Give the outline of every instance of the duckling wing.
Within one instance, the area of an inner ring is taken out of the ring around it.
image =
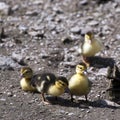
[[[46,91],[48,89],[50,85],[55,83],[55,79],[56,79],[55,75],[51,73],[42,73],[44,74],[39,74],[33,75],[33,76],[31,80],[31,84],[32,86],[37,88],[39,92],[44,91]]]

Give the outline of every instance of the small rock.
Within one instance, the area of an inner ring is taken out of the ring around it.
[[[19,9],[19,5],[15,5],[12,7],[12,11],[17,11]]]
[[[5,3],[4,2],[0,2],[0,14],[6,15],[10,15],[11,11],[11,7]]]
[[[74,115],[74,113],[68,113],[69,117],[70,116]]]
[[[0,98],[0,101],[6,101],[6,99],[4,98]]]
[[[117,8],[116,11],[116,13],[120,13],[120,8]]]
[[[85,109],[81,109],[81,112],[85,111]]]
[[[81,35],[83,35],[88,32],[91,31],[93,31],[92,27],[89,26],[81,28]]]
[[[14,52],[12,54],[12,58],[13,60],[21,65],[25,65],[24,59],[22,55],[20,54],[18,54]]]
[[[63,14],[63,13],[62,9],[55,6],[53,7],[53,11],[57,12],[55,13],[58,14]]]
[[[99,100],[98,102],[102,105],[108,107],[119,107],[120,109],[120,105],[114,102],[107,100]]]
[[[25,15],[30,16],[37,16],[38,15],[38,11],[27,11]]]
[[[39,5],[43,4],[43,0],[34,0],[33,3],[35,5]]]
[[[63,63],[66,67],[70,66],[71,67],[75,67],[76,65],[76,63],[74,62],[63,62]]]
[[[116,36],[116,40],[120,40],[120,34],[117,34]]]
[[[96,26],[100,23],[99,22],[94,20],[90,22],[89,21],[88,25],[92,26]]]
[[[44,38],[45,37],[44,32],[45,31],[37,31],[31,30],[27,32],[29,33],[28,34],[32,36],[33,37],[37,37]]]
[[[72,30],[70,30],[72,33],[79,34],[81,33],[81,28],[77,26],[70,29]]]
[[[90,110],[88,110],[85,112],[90,113]]]
[[[13,95],[13,93],[11,92],[7,92],[7,96],[10,97],[14,96]]]
[[[0,69],[5,70],[14,70],[16,68],[22,67],[17,63],[10,57],[4,56],[0,56]]]
[[[101,76],[107,76],[108,70],[108,68],[103,68],[99,69],[99,71],[97,72],[97,76],[101,75],[99,76],[103,75]]]
[[[45,53],[41,53],[40,55],[42,59],[45,59],[49,57],[49,55]]]
[[[21,33],[27,33],[28,28],[27,27],[23,25],[19,25],[18,29],[19,29]]]
[[[82,2],[81,0],[79,4],[82,5],[87,5],[88,4],[88,0],[82,0]]]

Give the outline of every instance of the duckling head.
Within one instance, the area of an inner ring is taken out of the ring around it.
[[[92,32],[87,32],[85,35],[85,42],[90,43],[91,45],[93,38],[94,40],[94,36]]]
[[[21,67],[20,74],[21,72],[21,77],[23,77],[27,79],[31,78],[33,75],[33,70],[29,67],[23,67],[22,69]]]
[[[85,63],[82,62],[77,65],[76,66],[76,73],[81,74],[83,74],[87,69],[87,67]]]
[[[66,89],[68,86],[68,81],[65,77],[59,76],[56,80],[55,84],[56,86],[57,87],[61,89]]]

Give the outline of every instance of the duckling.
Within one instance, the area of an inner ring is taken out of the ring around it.
[[[92,57],[96,55],[95,54],[102,50],[103,46],[102,42],[98,40],[95,39],[93,33],[92,32],[88,32],[85,34],[84,41],[84,42],[81,47],[81,51],[80,51],[82,55],[83,60],[84,64],[85,62],[88,67],[90,66],[88,59],[88,57]]]
[[[33,92],[37,91],[35,87],[34,89],[34,87],[30,85],[32,76],[33,76],[33,70],[29,67],[26,66],[22,68],[21,69],[20,71],[22,79],[20,81],[20,85],[22,89],[22,90],[26,91],[30,91]]]
[[[42,101],[46,104],[51,104],[47,101],[46,100],[44,96],[45,93],[56,97],[57,100],[57,96],[58,96],[62,95],[65,91],[65,90],[68,86],[68,82],[66,78],[61,76],[57,77],[52,73],[43,73],[41,74],[40,74],[33,76],[31,83],[31,84],[34,88],[35,86],[38,91],[39,92],[41,93]]]
[[[87,96],[91,89],[91,85],[92,83],[85,74],[84,72],[85,72],[87,68],[86,64],[82,62],[83,63],[78,63],[80,64],[76,65],[76,74],[73,75],[69,81],[69,86],[68,87],[71,93],[71,101],[73,101],[73,95],[80,96],[84,95],[87,102]]]

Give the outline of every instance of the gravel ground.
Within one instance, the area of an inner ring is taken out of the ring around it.
[[[72,119],[76,120],[80,119],[85,120],[119,120],[120,109],[119,105],[109,101],[106,92],[106,88],[108,87],[109,81],[106,77],[106,72],[109,66],[113,66],[115,63],[120,69],[120,4],[119,0],[51,0],[1,0],[0,3],[0,79],[0,120],[45,120]],[[88,75],[89,79],[93,82],[93,86],[88,98],[90,102],[88,103],[84,102],[84,97],[76,97],[77,101],[75,103],[71,103],[69,94],[67,93],[59,97],[58,102],[54,102],[54,98],[47,96],[47,98],[54,104],[50,105],[44,105],[41,101],[41,99],[38,93],[31,93],[22,91],[19,85],[20,77],[19,71],[22,66],[27,65],[33,68],[34,71],[50,71],[58,75],[63,75],[69,79],[75,71],[75,65],[81,61],[81,56],[78,52],[79,47],[82,43],[84,34],[89,29],[93,30],[95,37],[103,42],[104,46],[104,50],[96,55],[100,57],[96,57],[93,61],[92,65],[88,70]]]

